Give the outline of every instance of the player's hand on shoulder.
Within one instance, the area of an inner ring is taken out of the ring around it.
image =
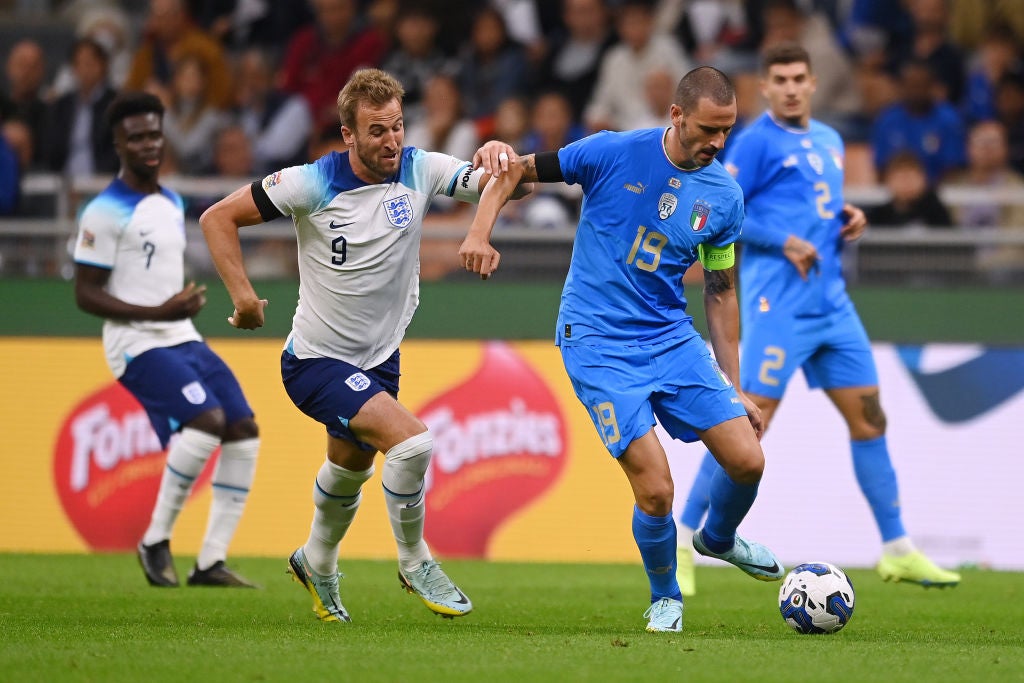
[[[797,269],[802,279],[806,280],[811,269],[817,267],[819,258],[819,254],[813,244],[794,235],[789,235],[783,246],[783,252],[785,256]]]
[[[233,326],[240,329],[256,329],[262,327],[265,321],[264,310],[268,303],[267,299],[253,299],[237,303],[233,313],[227,320]]]
[[[508,170],[509,164],[515,161],[517,157],[515,150],[509,145],[497,140],[491,140],[482,145],[474,154],[472,162],[474,168],[483,168],[485,172],[495,177]]]
[[[865,232],[867,225],[867,219],[863,210],[856,206],[846,203],[843,209],[843,215],[847,220],[841,229],[840,233],[844,240],[849,241],[853,241],[859,239]]]
[[[206,285],[197,285],[194,281],[190,281],[185,288],[170,298],[161,305],[163,312],[161,319],[168,320],[176,320],[195,317],[207,302],[205,294]]]

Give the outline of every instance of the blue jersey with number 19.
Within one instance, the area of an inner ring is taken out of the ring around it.
[[[672,163],[663,147],[667,129],[648,129],[618,133],[600,132],[564,147],[557,153],[565,182],[583,186],[584,199],[570,267],[562,295],[555,340],[559,346],[612,344],[617,345],[652,344],[695,334],[691,316],[687,315],[682,276],[698,257],[698,246],[727,247],[739,238],[743,216],[742,194],[737,184],[718,161],[697,170],[684,170]]]
[[[725,164],[743,190],[746,206],[740,263],[741,301],[744,329],[756,313],[769,311],[803,317],[824,315],[844,307],[849,301],[841,269],[843,189],[843,142],[835,130],[813,119],[807,129],[786,126],[766,112],[741,132],[726,150]],[[783,256],[782,247],[790,233],[811,242],[818,251],[820,261],[803,282],[797,269]]]

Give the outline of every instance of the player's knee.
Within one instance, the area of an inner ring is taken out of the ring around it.
[[[205,412],[195,417],[183,426],[213,435],[223,440],[226,428],[226,419],[223,409],[218,407]]]
[[[727,463],[722,464],[723,468],[732,480],[739,484],[746,485],[752,485],[756,484],[760,481],[763,474],[765,464],[764,455],[758,452],[746,454],[744,457],[734,459]]]
[[[401,495],[411,495],[421,490],[432,452],[432,438],[428,430],[397,444],[386,452],[382,475],[382,484],[390,492]]]
[[[671,514],[674,500],[674,487],[672,481],[670,480],[645,487],[642,491],[637,491],[636,500],[637,507],[646,514],[653,516],[662,516]]]
[[[227,425],[224,430],[223,441],[235,441],[259,437],[259,429],[257,424],[252,417],[247,417]]]

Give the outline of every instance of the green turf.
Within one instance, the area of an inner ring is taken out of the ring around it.
[[[199,588],[157,589],[146,587],[134,558],[126,555],[57,556],[0,554],[0,681],[292,681],[469,681],[491,683],[502,681],[762,681],[913,681],[917,683],[956,681],[1024,681],[1024,575],[968,570],[960,587],[944,591],[884,583],[869,571],[850,571],[857,592],[854,617],[845,630],[832,636],[799,636],[783,624],[776,607],[777,584],[757,583],[731,568],[698,567],[699,595],[688,600],[683,635],[644,633],[646,581],[640,568],[622,565],[528,565],[448,561],[443,565],[475,602],[474,613],[458,620],[442,620],[398,588],[393,562],[346,562],[341,595],[354,620],[350,625],[317,623],[304,590],[284,575],[285,560],[235,558],[233,565],[265,587],[259,591]],[[181,576],[188,570],[188,558],[177,558]]]

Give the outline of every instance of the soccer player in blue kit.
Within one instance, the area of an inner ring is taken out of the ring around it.
[[[902,524],[897,482],[885,439],[886,417],[880,405],[877,373],[869,340],[846,289],[840,265],[843,242],[859,238],[867,225],[862,210],[843,201],[843,142],[833,129],[811,118],[809,101],[816,85],[807,51],[792,43],[773,46],[763,54],[762,91],[770,108],[735,138],[724,162],[743,190],[746,206],[740,261],[742,331],[741,388],[760,408],[765,429],[770,424],[792,375],[801,368],[811,388],[822,388],[847,422],[856,479],[872,510],[884,545],[877,571],[886,581],[907,581],[929,586],[957,585],[960,575],[940,568],[914,546]],[[682,531],[700,526],[719,465],[709,453],[697,474],[681,517]],[[687,595],[695,593],[692,551],[681,541],[678,560],[680,584]]]
[[[435,613],[448,617],[468,615],[473,605],[436,562],[424,539],[426,476],[434,444],[425,424],[397,400],[400,374],[400,344],[418,304],[419,250],[423,218],[433,197],[440,194],[475,203],[489,178],[483,169],[448,155],[404,146],[403,88],[391,75],[375,68],[356,71],[337,97],[341,131],[349,150],[329,153],[312,163],[286,168],[239,189],[207,210],[200,220],[213,259],[236,308],[228,322],[244,330],[263,326],[266,300],[260,299],[246,275],[238,229],[286,215],[294,222],[299,252],[299,299],[281,358],[281,374],[288,395],[300,410],[326,427],[327,457],[317,473],[313,487],[314,515],[307,541],[289,556],[289,570],[312,596],[314,611],[321,621],[338,623],[352,621],[339,596],[338,549],[360,506],[362,485],[373,476],[376,453],[384,453],[381,477],[389,519],[398,552],[398,582]],[[514,149],[492,140],[477,153],[487,158],[488,168],[506,164]]]
[[[477,212],[460,252],[467,269],[487,278],[496,267],[497,254],[488,240],[499,211],[520,181],[579,183],[584,190],[584,201],[557,322],[556,341],[577,397],[588,411],[604,445],[624,471],[635,497],[632,529],[651,587],[647,631],[679,632],[683,624],[683,601],[675,576],[676,528],[672,515],[673,485],[667,457],[654,430],[655,417],[672,437],[686,441],[702,440],[721,464],[712,482],[710,515],[692,541],[704,554],[731,562],[757,580],[780,580],[785,572],[770,549],[737,536],[736,529],[753,503],[765,463],[759,440],[761,425],[759,409],[733,386],[739,381],[738,322],[733,245],[739,236],[743,217],[742,195],[735,182],[715,158],[736,120],[735,90],[726,75],[710,67],[699,67],[683,77],[676,88],[668,127],[617,133],[604,131],[554,151],[520,157],[484,190]],[[684,272],[699,259],[705,268],[705,306],[715,363],[687,313],[682,280]]]
[[[167,447],[174,431],[180,436],[171,444],[150,524],[138,546],[138,556],[149,584],[171,588],[179,584],[169,546],[173,527],[194,483],[215,449],[222,448],[212,476],[213,497],[207,530],[194,568],[188,576],[188,585],[251,587],[252,583],[225,566],[226,552],[241,517],[254,476],[259,445],[258,430],[252,412],[233,373],[203,340],[191,320],[205,304],[205,287],[184,283],[185,230],[182,197],[159,184],[158,176],[164,147],[161,101],[151,94],[124,93],[113,100],[107,112],[121,166],[117,178],[83,209],[74,251],[76,304],[84,311],[104,318],[103,341],[109,369],[146,410],[162,446]]]

